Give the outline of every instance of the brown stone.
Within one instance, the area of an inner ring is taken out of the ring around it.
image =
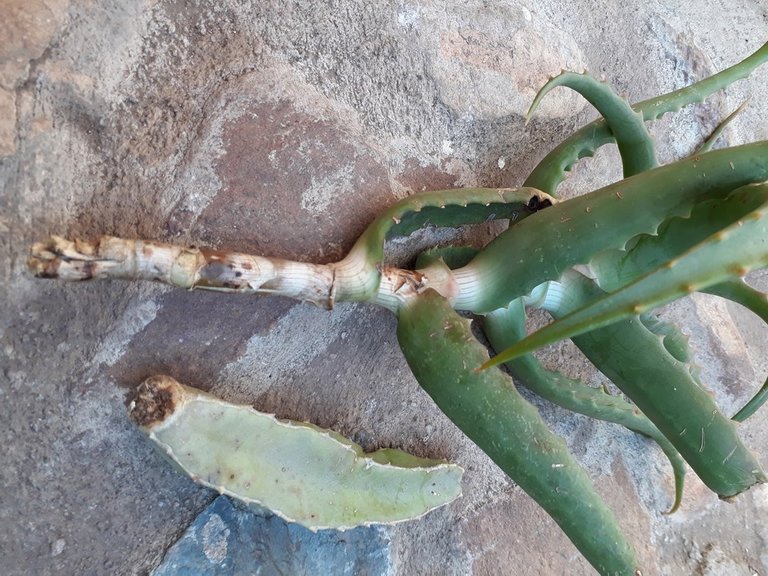
[[[15,88],[26,79],[29,62],[40,57],[50,41],[66,20],[70,0],[4,0],[2,8],[2,18],[0,18],[0,87],[10,90]]]
[[[202,213],[197,223],[196,235],[222,247],[277,257],[330,261],[340,259],[365,227],[384,206],[392,202],[387,172],[367,145],[346,131],[341,123],[315,117],[297,109],[289,100],[248,105],[224,127],[225,155],[216,163],[216,170],[223,184],[221,189]]]

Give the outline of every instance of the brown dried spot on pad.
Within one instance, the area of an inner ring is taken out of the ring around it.
[[[150,428],[162,422],[173,413],[178,403],[180,393],[179,384],[171,378],[166,376],[153,376],[144,381],[138,388],[130,406],[130,416],[139,426]]]

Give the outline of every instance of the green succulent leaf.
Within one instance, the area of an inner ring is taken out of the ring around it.
[[[759,463],[738,436],[735,424],[719,411],[710,393],[703,388],[687,363],[680,362],[666,352],[663,341],[637,318],[631,318],[573,338],[574,342],[594,364],[626,394],[669,440],[707,486],[716,493],[724,497],[734,496],[767,479]]]
[[[454,272],[457,279],[469,278],[482,288],[456,296],[455,304],[459,308],[484,313],[506,306],[512,299],[526,295],[538,285],[546,281],[559,279],[565,270],[579,264],[588,264],[601,252],[612,249],[624,249],[630,240],[644,234],[655,234],[662,223],[671,218],[688,216],[696,204],[712,199],[725,197],[734,189],[747,184],[768,180],[768,142],[759,142],[742,146],[710,152],[695,158],[689,158],[636,175],[596,191],[539,211],[504,232],[486,247],[465,267]]]
[[[611,395],[601,388],[594,388],[579,380],[567,377],[562,372],[545,369],[533,355],[528,354],[505,364],[508,371],[516,381],[541,397],[561,407],[593,418],[618,424],[652,439],[657,443],[668,458],[672,467],[675,481],[674,500],[668,513],[673,513],[679,508],[682,498],[686,468],[685,463],[675,448],[647,417],[621,397]],[[482,328],[492,347],[498,350],[503,349],[525,337],[525,307],[522,297],[514,300],[505,308],[501,308],[482,317]],[[417,267],[424,266],[439,258],[450,268],[457,268],[466,265],[479,250],[468,247],[444,247],[430,250],[418,257]],[[674,336],[674,330],[668,327],[669,337]],[[612,356],[617,363],[623,360],[618,356]]]
[[[579,380],[570,378],[560,372],[545,369],[531,353],[504,364],[514,379],[538,395],[563,408],[597,419],[622,425],[628,429],[648,437],[655,441],[666,455],[672,467],[675,482],[674,501],[668,512],[673,514],[679,507],[682,499],[686,469],[685,462],[671,443],[642,412],[619,396],[612,395],[602,388],[594,388]],[[525,337],[525,311],[522,299],[516,299],[506,308],[489,313],[483,319],[483,330],[494,349],[503,349]],[[609,357],[613,363],[620,364],[625,360],[620,353]]]
[[[542,159],[523,184],[555,195],[558,186],[564,179],[566,174],[581,158],[593,156],[596,150],[606,144],[614,142],[614,136],[604,119],[599,119],[578,130],[556,147]],[[734,82],[747,77],[757,68],[768,60],[768,42],[754,53],[738,63],[712,76],[683,88],[633,105],[634,109],[642,114],[644,121],[656,120],[666,113],[677,111],[683,107],[703,100],[713,93],[726,87]]]
[[[703,388],[690,364],[679,358],[688,356],[688,351],[677,330],[642,317],[632,317],[575,337],[573,341],[591,362],[624,392],[664,435],[710,489],[723,496],[733,496],[766,479],[760,465],[738,437],[735,425],[720,412],[711,395]],[[604,294],[590,279],[572,271],[562,278],[570,296],[567,301],[545,300],[552,305],[545,308],[556,318],[567,315],[572,308],[596,300]]]
[[[476,188],[472,189],[456,189],[419,193],[400,201],[386,210],[372,222],[359,238],[348,255],[334,266],[337,275],[346,277],[346,281],[338,283],[342,286],[340,293],[336,294],[336,299],[368,300],[377,292],[381,276],[380,270],[384,260],[384,241],[401,236],[406,236],[423,227],[430,225],[438,227],[453,227],[492,220],[520,220],[532,214],[542,207],[557,202],[552,197],[532,188]]]
[[[639,173],[657,166],[654,144],[645,126],[642,113],[635,111],[627,100],[616,95],[606,83],[598,81],[586,74],[578,74],[571,72],[563,72],[546,83],[536,95],[525,120],[528,121],[544,96],[557,86],[566,86],[578,92],[594,106],[603,117],[618,146],[622,159],[624,176],[626,177]]]
[[[689,344],[689,339],[678,327],[671,323],[662,320],[652,315],[646,314],[639,317],[641,322],[647,329],[660,338],[667,352],[676,360],[683,363],[691,362],[692,358],[692,353]]]
[[[756,413],[768,400],[768,378],[758,392],[731,418],[736,422],[743,422]]]
[[[623,287],[672,260],[679,257],[687,251],[758,209],[766,200],[766,195],[754,186],[721,198],[711,200],[697,204],[687,218],[670,218],[661,225],[656,234],[639,237],[632,247],[625,251],[615,250],[607,251],[597,254],[589,264],[589,270],[596,278],[598,284],[605,292],[613,292]]]
[[[614,516],[596,492],[588,476],[574,460],[563,441],[549,430],[534,407],[521,397],[509,376],[497,369],[478,374],[471,367],[487,357],[487,350],[473,336],[469,320],[460,317],[443,297],[429,289],[400,308],[398,319],[398,341],[409,365],[419,383],[447,416],[554,519],[592,565],[602,574],[634,575],[637,568],[633,552],[621,533]]]
[[[761,198],[761,207],[740,218],[734,223],[693,246],[677,257],[664,263],[624,286],[593,301],[534,333],[484,364],[483,368],[493,366],[565,338],[569,338],[638,315],[695,291],[701,290],[733,277],[742,277],[752,270],[768,266],[768,185],[752,185],[737,190],[729,197],[738,199],[743,195]]]

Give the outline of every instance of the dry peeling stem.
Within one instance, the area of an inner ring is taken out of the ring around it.
[[[37,277],[74,281],[100,279],[153,280],[188,289],[202,289],[241,293],[281,295],[312,303],[328,309],[332,308],[338,293],[350,294],[340,286],[348,274],[338,272],[350,268],[349,263],[313,264],[204,248],[185,248],[157,242],[104,236],[94,241],[76,240],[72,241],[53,235],[46,242],[33,244],[28,262],[29,269]],[[396,307],[397,302],[426,288],[428,284],[435,288],[422,273],[394,268],[382,268],[379,293],[371,299],[389,308]],[[439,280],[450,288],[450,278],[444,277]]]
[[[93,242],[78,240],[70,241],[53,235],[47,242],[33,245],[28,264],[35,276],[73,281],[104,278],[138,280],[154,280],[189,289],[198,288],[231,292],[254,293],[273,293],[309,301],[328,308],[331,304],[334,274],[331,266],[308,264],[203,248],[185,248],[151,241],[133,240],[104,236]]]

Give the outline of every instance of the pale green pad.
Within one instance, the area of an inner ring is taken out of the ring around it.
[[[362,525],[396,522],[416,518],[461,496],[462,468],[440,461],[418,458],[397,450],[386,449],[366,455],[360,446],[333,432],[305,423],[279,420],[272,415],[259,412],[248,406],[233,405],[191,388],[186,388],[168,377],[150,379],[150,385],[171,386],[174,400],[171,414],[160,422],[142,426],[154,443],[176,464],[197,482],[259,508],[266,508],[289,521],[296,522],[314,530],[326,528],[345,529]]]

